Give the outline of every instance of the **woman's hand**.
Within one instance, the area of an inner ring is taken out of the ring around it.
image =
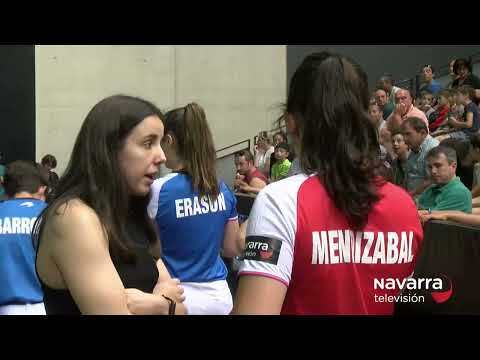
[[[151,294],[143,292],[137,289],[125,289],[127,304],[129,310],[132,314],[137,315],[167,315],[168,313],[169,304],[168,301],[159,295]]]
[[[159,296],[164,295],[178,303],[183,303],[185,300],[185,296],[183,295],[184,291],[183,287],[180,284],[180,279],[168,279],[170,280],[165,280],[157,283],[153,291],[153,294]]]

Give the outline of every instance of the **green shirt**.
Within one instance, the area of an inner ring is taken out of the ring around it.
[[[390,116],[393,111],[395,107],[395,105],[394,103],[389,101],[384,105],[383,112],[383,118],[386,119]]]
[[[472,212],[472,200],[471,193],[461,181],[459,177],[456,177],[448,183],[444,185],[433,185],[426,189],[421,195],[419,199],[419,209],[435,211],[446,210],[455,210],[470,213]]]
[[[286,159],[281,163],[277,161],[272,167],[271,174],[271,179],[272,181],[276,181],[287,177],[289,171],[291,166],[291,162],[287,159]]]

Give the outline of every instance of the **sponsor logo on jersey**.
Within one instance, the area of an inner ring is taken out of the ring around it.
[[[251,260],[268,263],[276,265],[278,264],[278,260],[282,243],[280,240],[275,239],[266,237],[258,236],[249,236],[246,240],[246,244],[244,253],[243,260]]]
[[[20,204],[20,206],[25,207],[29,207],[29,208],[34,206],[34,203],[30,201],[26,202],[24,202]]]

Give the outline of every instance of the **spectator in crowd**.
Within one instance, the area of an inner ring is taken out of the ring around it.
[[[471,188],[472,202],[474,207],[480,207],[480,134],[475,134],[470,139],[470,141],[466,141],[451,139],[444,140],[441,144],[443,146],[449,146],[456,150],[457,156],[457,175],[468,188]],[[471,178],[466,178],[466,176],[470,176]]]
[[[452,59],[449,63],[449,74],[450,80],[447,85],[446,88],[447,89],[452,89],[453,82],[457,79],[457,76],[454,71],[454,66],[456,59]]]
[[[253,156],[249,150],[243,150],[236,153],[234,158],[237,175],[234,184],[235,189],[244,192],[257,194],[267,185],[268,181],[265,175],[256,168],[254,164]]]
[[[392,140],[393,150],[395,154],[396,158],[392,161],[393,179],[394,183],[402,188],[406,189],[406,183],[407,165],[407,161],[409,154],[409,148],[404,139],[402,132],[398,129],[393,132],[392,136]]]
[[[427,153],[433,148],[439,145],[439,142],[428,134],[428,127],[422,119],[415,117],[408,117],[402,124],[401,129],[405,142],[410,149],[410,153],[407,159],[407,164],[406,168],[407,174],[407,179],[406,183],[408,192],[414,197],[418,197],[431,183],[428,177],[426,158]]]
[[[420,100],[418,108],[425,113],[425,115],[429,120],[429,116],[436,110],[436,99],[433,94],[429,91],[424,89],[421,93]]]
[[[387,126],[386,126],[381,129],[379,138],[380,148],[380,149],[382,156],[384,156],[387,161],[391,163],[391,159],[392,161],[396,156],[394,151],[393,148],[391,132],[388,130]],[[394,131],[396,130],[395,128]]]
[[[376,128],[379,139],[381,158],[389,162],[389,158],[393,156],[393,151],[391,142],[390,133],[387,128],[386,123],[383,117],[383,114],[380,107],[377,103],[369,103],[369,111],[370,119],[375,128]],[[381,89],[380,91],[384,93]]]
[[[56,186],[57,186],[59,181],[59,177],[58,174],[52,169],[55,169],[57,165],[57,161],[55,157],[50,154],[48,154],[43,157],[41,161],[41,165],[45,167],[48,171],[49,175],[49,188],[47,196],[47,202],[50,202],[53,197],[54,199]]]
[[[457,155],[457,163],[456,174],[467,188],[472,189],[473,185],[473,171],[474,169],[473,164],[468,164],[465,160],[468,155],[470,144],[469,140],[451,139],[446,139],[439,143],[443,146],[447,146],[454,149]]]
[[[472,99],[477,105],[480,99],[480,78],[473,74],[470,61],[463,59],[457,59],[454,64],[453,69],[454,72],[457,77],[452,84],[452,88],[458,88],[462,86],[467,85],[475,89]]]
[[[377,89],[383,89],[386,93],[389,100],[392,104],[395,104],[396,102],[395,96],[397,92],[397,91],[401,89],[393,85],[393,77],[389,74],[385,74],[378,80],[377,85]]]
[[[457,120],[453,117],[449,117],[448,122],[449,127],[454,130],[439,138],[439,142],[446,138],[452,138],[456,139],[467,140],[472,136],[477,133],[480,128],[479,109],[477,105],[472,100],[475,95],[475,90],[470,86],[462,86],[457,89],[459,93],[458,98],[459,103],[464,106],[464,112],[461,120]]]
[[[432,134],[438,129],[443,126],[447,124],[448,116],[450,111],[449,96],[450,95],[448,90],[443,90],[438,93],[437,98],[438,96],[437,106],[433,113],[428,117],[429,121],[429,129]]]
[[[458,89],[450,89],[448,98],[449,104],[449,111],[447,115],[446,122],[438,128],[432,135],[441,141],[445,140],[449,136],[443,136],[451,132],[455,131],[455,129],[450,127],[449,122],[450,118],[458,121],[462,120],[464,114],[464,110],[465,110],[463,105],[459,103],[459,93]]]
[[[423,237],[422,229],[414,202],[403,190],[378,176],[378,136],[368,117],[368,93],[367,76],[356,63],[340,55],[323,52],[307,56],[291,79],[286,108],[288,132],[299,139],[301,166],[305,172],[268,186],[257,196],[249,218],[244,259],[239,271],[239,282],[233,314],[282,314],[301,315],[368,314],[372,315],[393,314],[394,304],[375,302],[377,292],[372,285],[372,278],[394,278],[401,281],[412,274]],[[396,238],[397,242],[386,241],[387,234]],[[388,295],[398,294],[399,290],[387,290]],[[350,252],[356,247],[355,256]]]
[[[386,126],[386,122],[383,118],[383,114],[379,106],[375,103],[369,105],[369,113],[371,121],[374,126],[377,130],[377,133],[380,135],[381,130]]]
[[[383,116],[383,119],[387,119],[393,111],[395,107],[394,101],[390,101],[386,91],[382,88],[381,89],[377,89],[375,93],[376,101],[377,104],[382,112]]]
[[[270,137],[269,137],[267,131],[263,131],[258,134],[257,139],[255,156],[254,160],[254,164],[256,168],[264,174],[267,179],[270,174],[270,160],[271,156],[274,152],[274,148],[271,143]]]
[[[396,103],[394,112],[390,116],[387,120],[387,125],[390,132],[399,127],[407,118],[414,117],[421,119],[425,124],[427,128],[427,134],[428,132],[428,121],[424,113],[419,109],[413,105],[413,99],[410,90],[404,89],[399,89],[395,95],[395,103]]]
[[[472,197],[470,192],[456,175],[457,159],[455,150],[453,148],[440,145],[430,150],[427,155],[426,158],[431,179],[432,185],[423,192],[419,199],[419,205],[420,213],[443,210],[456,210],[471,213],[472,209]]]
[[[465,109],[464,105],[460,103],[460,93],[457,87],[456,89],[452,89],[450,90],[451,94],[449,98],[449,100],[451,111],[451,115],[449,115],[449,117],[453,117],[456,119],[461,119],[463,116]]]
[[[286,178],[291,167],[291,163],[288,158],[289,154],[290,146],[286,143],[281,143],[276,146],[275,150],[275,154],[277,161],[272,168],[271,182],[273,182]]]
[[[472,196],[475,204],[475,208],[480,206],[480,146],[480,134],[474,134],[470,139],[470,143],[468,147],[468,151],[466,155],[462,160],[462,165],[465,166],[473,167],[473,173]]]
[[[31,235],[31,230],[34,222],[45,207],[45,194],[47,187],[48,179],[42,171],[40,166],[28,161],[16,161],[8,164],[4,178],[5,189],[8,199],[0,203],[0,315],[45,315],[45,308],[43,302],[43,293],[35,271],[35,250]]]
[[[434,79],[435,75],[435,73],[434,68],[430,65],[425,65],[422,70],[422,75],[423,83],[421,87],[420,86],[420,91],[421,91],[425,90],[434,95],[435,95],[443,89],[441,84]]]
[[[287,135],[284,132],[280,131],[276,133],[275,133],[273,137],[273,141],[274,149],[278,144],[283,143],[288,143]],[[270,175],[273,166],[277,160],[275,156],[275,152],[274,151],[271,155],[270,160]],[[288,156],[288,160],[292,163],[295,157],[293,149],[290,147],[289,155]]]

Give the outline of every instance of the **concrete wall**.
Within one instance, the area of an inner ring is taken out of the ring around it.
[[[278,113],[278,105],[286,99],[286,46],[90,46],[42,46],[35,46],[36,64],[36,156],[38,160],[48,152],[57,156],[59,174],[65,169],[77,133],[86,115],[93,105],[103,98],[116,93],[122,93],[144,97],[166,110],[195,101],[204,107],[213,132],[217,149],[251,138],[260,130],[269,129]]]
[[[168,106],[173,103],[174,67],[172,54],[173,50],[170,46],[36,46],[36,113],[37,119],[36,142],[36,155],[39,160],[45,153],[52,153],[57,157],[59,174],[66,167],[76,136],[82,123],[90,109],[101,99],[114,94],[120,93],[145,97],[160,106]]]
[[[217,149],[227,146],[254,136],[258,131],[272,128],[272,123],[278,112],[278,104],[285,101],[286,93],[286,46],[241,46],[176,46],[177,57],[176,62],[177,66],[176,99],[177,104],[183,104],[197,100],[204,107],[213,132]]]

